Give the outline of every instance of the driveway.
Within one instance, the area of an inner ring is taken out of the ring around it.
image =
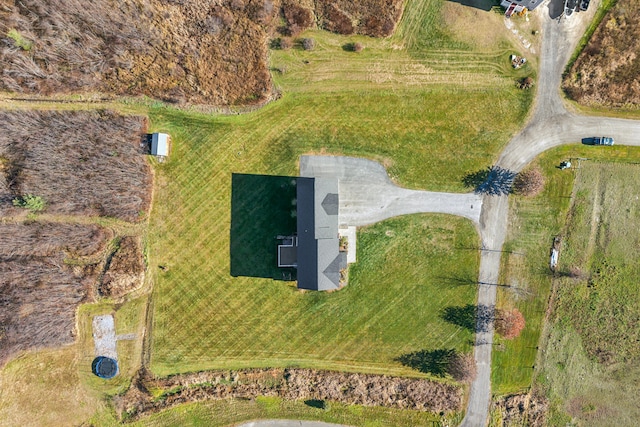
[[[381,164],[367,159],[338,156],[300,156],[300,175],[304,177],[337,177],[339,182],[339,226],[362,226],[372,224],[395,216],[419,213],[443,213],[457,215],[470,219],[478,225],[483,201],[483,197],[472,193],[441,193],[407,189],[397,186],[391,182],[385,169]]]

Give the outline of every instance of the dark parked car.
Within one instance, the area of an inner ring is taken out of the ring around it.
[[[614,145],[614,139],[611,137],[595,137],[591,138],[584,138],[582,141],[583,144],[592,145],[605,145],[610,146]]]

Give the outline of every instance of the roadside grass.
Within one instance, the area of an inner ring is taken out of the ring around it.
[[[575,167],[579,157],[610,162],[614,164],[640,161],[640,150],[635,147],[616,146],[611,150],[599,150],[575,144],[562,147],[544,153],[537,161],[543,169],[547,181],[544,192],[535,198],[512,197],[510,202],[509,231],[504,247],[500,283],[509,286],[498,288],[498,307],[517,307],[525,316],[526,326],[519,339],[505,340],[496,335],[493,354],[492,389],[495,396],[526,391],[531,387],[532,379],[539,366],[534,370],[538,348],[543,344],[540,340],[551,288],[552,275],[549,269],[549,255],[554,236],[563,234],[571,200],[575,169],[562,171],[556,168],[561,161],[571,159]],[[561,253],[561,262],[566,254]]]
[[[632,425],[640,415],[637,404],[640,352],[637,344],[640,334],[637,325],[640,314],[639,272],[636,263],[638,255],[637,237],[633,233],[640,222],[640,212],[636,184],[640,178],[640,166],[636,164],[616,164],[589,162],[579,172],[566,240],[559,265],[563,270],[578,269],[583,273],[581,278],[562,277],[556,281],[557,295],[543,365],[537,378],[538,385],[547,393],[552,403],[552,418],[558,420],[573,419],[578,422],[597,424],[606,421],[610,425]]]
[[[407,427],[437,425],[457,425],[462,419],[462,414],[455,414],[443,417],[425,412],[377,407],[368,407],[356,405],[346,405],[334,402],[327,403],[326,409],[313,407],[311,402],[283,400],[275,397],[260,397],[255,400],[235,400],[213,401],[182,405],[151,416],[131,424],[132,427],[153,426],[202,426],[221,427],[257,419],[281,419],[314,420],[363,427],[379,427],[388,426]]]

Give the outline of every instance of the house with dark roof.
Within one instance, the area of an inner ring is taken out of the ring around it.
[[[518,13],[523,12],[527,10],[533,10],[541,4],[544,0],[501,0],[501,6],[505,8],[505,13],[506,17],[511,17],[514,13]]]
[[[330,178],[318,178],[298,177],[296,189],[297,197],[296,205],[297,235],[286,237],[278,247],[278,267],[296,267],[298,288],[310,290],[332,290],[339,289],[341,285],[341,273],[347,266],[347,254],[339,250],[340,242],[338,227],[339,200],[338,185],[338,180]]]

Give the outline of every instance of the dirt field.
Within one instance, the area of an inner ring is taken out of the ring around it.
[[[139,221],[149,209],[152,180],[149,166],[140,146],[142,134],[146,129],[146,119],[139,117],[123,117],[111,112],[70,112],[28,111],[10,112],[2,111],[0,117],[0,215],[5,216],[17,215],[22,209],[15,207],[12,202],[15,198],[30,194],[42,197],[47,205],[45,212],[51,214],[81,215],[113,217],[128,221]]]
[[[194,103],[220,105],[259,104],[272,96],[272,85],[267,63],[267,42],[276,32],[295,36],[302,30],[317,23],[327,29],[345,34],[357,32],[374,36],[390,35],[401,14],[402,0],[325,0],[314,2],[294,0],[225,0],[214,2],[199,0],[168,1],[158,0],[125,2],[114,0],[87,2],[76,0],[25,0],[18,2],[0,0],[0,29],[4,47],[0,51],[0,87],[8,91],[44,94],[98,91],[122,95],[137,95],[142,94],[174,103]]]
[[[636,13],[640,5],[640,0],[619,0],[604,18],[585,48],[573,65],[563,81],[563,88],[570,97],[582,104],[595,106],[600,105],[618,107],[640,105],[640,14]]]
[[[81,303],[92,299],[96,281],[104,263],[102,254],[111,236],[111,232],[94,225],[84,225],[41,223],[0,225],[0,367],[12,355],[23,350],[63,345],[74,342],[76,308]]]
[[[260,396],[276,396],[290,400],[315,399],[321,404],[326,400],[368,406],[380,406],[436,412],[444,412],[459,411],[462,406],[462,389],[455,386],[426,380],[303,369],[253,369],[238,371],[209,371],[191,374],[178,375],[163,379],[153,379],[150,374],[142,371],[126,394],[115,398],[117,411],[121,417],[138,418],[183,403],[217,399],[239,398],[244,399]],[[154,390],[155,397],[160,393],[160,399],[155,399],[147,390]]]

